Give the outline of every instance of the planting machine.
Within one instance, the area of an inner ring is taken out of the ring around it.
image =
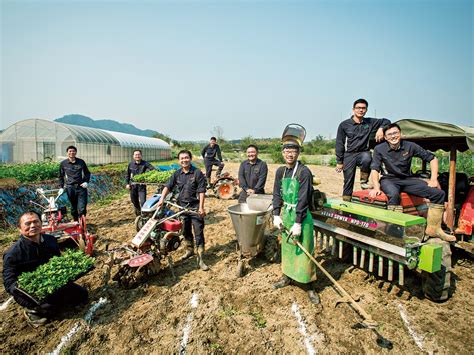
[[[92,256],[94,248],[94,243],[97,236],[90,234],[87,230],[86,216],[81,216],[79,221],[69,221],[67,218],[66,206],[59,207],[58,200],[62,194],[59,189],[45,190],[40,188],[35,191],[40,199],[43,201],[43,205],[30,201],[31,203],[41,207],[42,211],[41,220],[42,218],[42,233],[50,234],[56,237],[59,243],[64,243],[71,240],[76,246],[90,256]]]
[[[354,265],[374,273],[381,277],[385,276],[390,281],[397,281],[399,285],[404,286],[404,274],[407,269],[421,271],[423,291],[427,297],[435,301],[443,301],[449,298],[449,290],[451,282],[451,251],[449,243],[436,239],[429,239],[425,236],[427,201],[418,197],[401,193],[403,213],[387,210],[386,196],[382,195],[373,200],[368,197],[368,191],[360,191],[353,194],[351,203],[336,199],[326,199],[323,193],[316,190],[314,196],[316,209],[312,212],[315,232],[320,248],[340,258],[350,257]],[[440,174],[439,181],[447,196],[445,221],[448,229],[456,234],[458,240],[454,245],[472,253],[474,243],[472,239],[472,226],[474,222],[474,187],[465,173],[456,173],[456,151],[474,150],[474,130],[443,123],[412,120],[404,120],[397,122],[401,127],[403,138],[415,142],[423,147],[432,151],[443,149],[450,152],[450,172]],[[425,163],[419,177],[429,177]]]
[[[125,288],[131,288],[135,286],[147,277],[157,274],[163,268],[162,263],[166,257],[174,277],[173,264],[171,253],[177,250],[181,244],[184,225],[181,217],[185,214],[197,213],[195,210],[178,206],[167,199],[161,208],[155,208],[153,213],[146,221],[142,220],[142,226],[130,243],[110,251],[113,255],[113,262],[119,265],[118,270],[112,278]],[[156,195],[156,203],[162,195]]]

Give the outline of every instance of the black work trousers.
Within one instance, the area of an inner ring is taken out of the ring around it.
[[[197,247],[204,246],[205,241],[204,238],[204,218],[198,215],[194,214],[184,215],[184,238],[189,241],[193,243],[193,228],[194,230],[194,237],[195,243]]]
[[[222,170],[224,166],[224,163],[216,159],[204,159],[204,162],[206,170],[206,177],[209,181],[210,177],[211,179],[212,167],[217,165],[218,169],[216,174],[219,175]]]
[[[71,205],[71,215],[76,222],[80,216],[86,215],[86,211],[88,194],[87,189],[83,188],[78,184],[74,184],[72,185],[67,185],[66,188],[67,195]]]
[[[368,150],[363,152],[349,153],[344,153],[343,164],[344,185],[343,190],[343,196],[352,196],[356,172],[356,169],[359,165],[361,172],[370,173],[370,166],[372,159],[371,154]]]
[[[388,196],[388,205],[400,205],[401,200],[400,193],[403,192],[413,195],[429,199],[431,203],[439,204],[443,204],[445,195],[444,191],[440,189],[431,187],[422,179],[415,177],[401,178],[383,177],[380,181],[381,190]]]
[[[147,192],[146,185],[131,185],[130,188],[130,198],[135,208],[135,209],[140,210],[144,203],[145,203],[146,199]]]

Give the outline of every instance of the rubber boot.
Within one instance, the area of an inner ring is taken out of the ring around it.
[[[223,168],[218,168],[216,172],[216,178],[219,178],[221,175]]]
[[[311,282],[311,283],[304,285],[304,288],[307,292],[308,297],[311,303],[316,305],[319,304],[320,304],[320,300],[319,296],[316,292],[314,288],[314,282]]]
[[[183,261],[193,256],[194,254],[194,247],[193,242],[188,240],[184,239],[184,244],[186,247],[186,253],[181,257],[179,261]]]
[[[368,183],[369,179],[370,172],[362,172],[361,170],[360,175],[360,180],[361,188],[364,190],[369,189],[370,187]]]
[[[344,195],[342,197],[343,201],[350,202],[351,202],[351,200],[352,196]]]
[[[208,271],[209,269],[209,267],[205,264],[203,260],[204,246],[199,246],[197,249],[197,263],[199,268],[204,271]]]
[[[134,212],[136,216],[140,216],[141,214],[141,210],[135,207],[134,210]]]
[[[276,289],[282,288],[287,286],[290,285],[291,281],[291,279],[287,276],[283,274],[282,278],[280,280],[273,284],[273,288]]]
[[[429,205],[427,219],[427,226],[425,232],[426,235],[433,238],[439,238],[445,241],[450,242],[454,242],[458,239],[453,235],[450,235],[444,232],[441,227],[441,223],[444,210],[444,205],[440,204],[436,204],[430,203]]]

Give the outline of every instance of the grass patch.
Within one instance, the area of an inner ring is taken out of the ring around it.
[[[99,199],[94,202],[94,205],[98,207],[102,207],[110,205],[113,201],[123,197],[124,196],[129,192],[127,189],[123,188],[112,194],[107,195]]]
[[[256,311],[252,311],[250,314],[254,319],[255,326],[259,329],[262,329],[266,327],[267,323],[267,322],[262,313],[261,310],[254,310]]]
[[[5,245],[9,245],[15,242],[19,237],[19,230],[13,227],[6,227],[8,228],[3,230],[2,236],[0,239],[0,244],[1,246]]]
[[[230,306],[226,306],[220,311],[219,315],[221,318],[232,317],[238,314],[238,312],[231,304]]]

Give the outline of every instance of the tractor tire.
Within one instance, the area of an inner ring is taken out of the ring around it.
[[[216,196],[220,199],[222,199],[226,200],[231,199],[235,196],[236,192],[236,188],[232,180],[224,179],[222,180],[217,182],[214,188],[214,192]]]
[[[146,223],[148,221],[146,220],[141,216],[137,216],[134,222],[136,229],[137,232],[139,232]]]
[[[430,273],[425,271],[422,272],[422,287],[425,297],[435,302],[444,302],[450,298],[451,278],[451,254],[450,244],[438,238],[430,238],[426,243],[433,244],[439,244],[443,246],[442,255],[441,270],[434,273]]]
[[[280,245],[278,241],[278,238],[274,235],[266,235],[265,240],[265,242],[263,250],[263,254],[266,260],[273,263],[279,263],[281,260],[281,250]]]

